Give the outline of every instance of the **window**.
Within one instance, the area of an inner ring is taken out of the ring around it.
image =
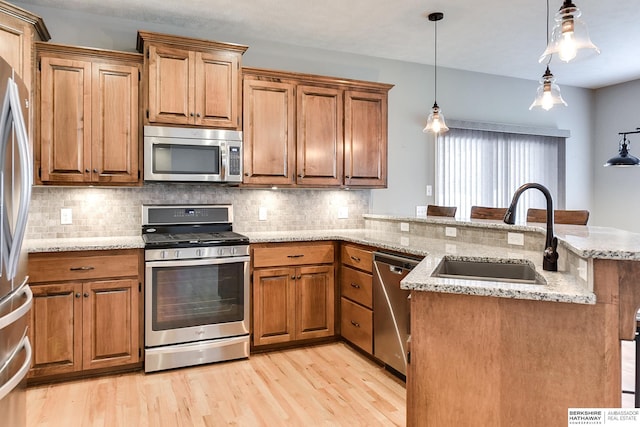
[[[553,196],[554,209],[563,208],[565,199],[565,177],[564,168],[566,131],[551,130],[544,135],[522,133],[523,128],[505,125],[465,125],[463,129],[455,127],[455,121],[450,121],[450,131],[438,137],[436,143],[436,205],[458,206],[457,217],[464,219],[469,218],[470,208],[474,205],[493,207],[508,207],[514,192],[521,185],[528,182],[537,182],[548,188]],[[519,200],[516,215],[516,221],[525,222],[526,212],[529,207],[546,208],[546,200],[541,192],[534,190],[525,192]]]

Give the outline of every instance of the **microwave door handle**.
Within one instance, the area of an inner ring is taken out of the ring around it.
[[[23,239],[26,228],[31,194],[32,181],[31,166],[31,160],[29,150],[29,143],[25,123],[23,118],[17,86],[13,80],[10,83],[11,109],[14,127],[14,132],[17,138],[18,154],[20,165],[20,197],[14,234],[11,239],[11,251],[9,254],[9,263],[7,267],[7,275],[9,279],[14,278],[17,270],[21,249]]]

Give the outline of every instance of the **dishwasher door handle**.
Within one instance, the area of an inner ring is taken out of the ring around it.
[[[393,265],[389,265],[389,269],[391,273],[397,274],[399,275],[403,274],[405,270],[403,268],[394,266]]]

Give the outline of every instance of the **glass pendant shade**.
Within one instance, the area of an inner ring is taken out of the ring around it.
[[[567,104],[561,96],[559,86],[555,83],[555,79],[548,66],[540,81],[540,85],[537,90],[537,94],[532,104],[530,105],[529,110],[531,110],[535,107],[540,107],[545,110],[550,110],[555,105],[561,104],[567,107]]]
[[[605,167],[610,166],[622,167],[629,166],[640,166],[640,159],[634,156],[629,153],[629,146],[626,139],[626,134],[619,146],[619,155],[612,158],[607,161],[604,165]]]
[[[424,133],[432,132],[436,134],[447,132],[450,129],[446,126],[444,115],[440,112],[440,108],[438,106],[435,102],[428,117],[426,126],[423,130]]]
[[[579,56],[586,57],[600,53],[599,49],[593,44],[589,36],[586,24],[580,19],[581,11],[573,4],[571,0],[565,0],[562,6],[555,16],[555,24],[552,30],[551,37],[545,50],[539,59],[540,63],[547,61],[554,55],[564,62],[568,62]]]

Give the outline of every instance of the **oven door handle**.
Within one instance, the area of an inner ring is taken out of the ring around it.
[[[234,257],[208,258],[177,260],[155,261],[145,261],[145,267],[170,267],[193,266],[205,265],[228,264],[250,262],[250,256],[239,256]]]

